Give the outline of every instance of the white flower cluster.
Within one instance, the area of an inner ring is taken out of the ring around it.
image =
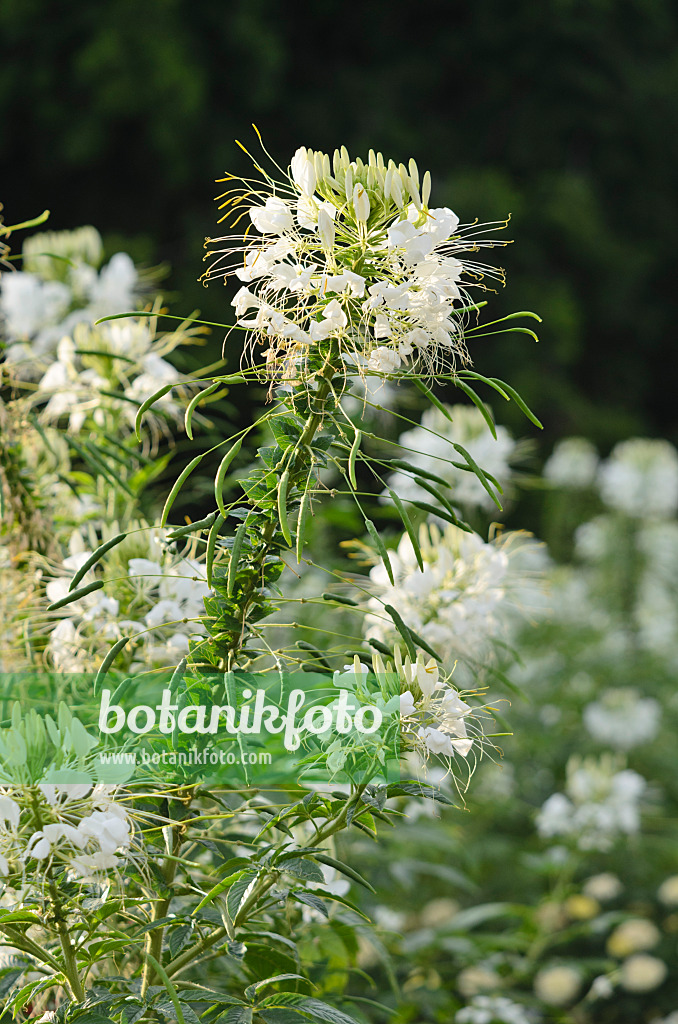
[[[203,599],[211,593],[205,581],[205,565],[190,557],[176,558],[163,550],[161,533],[153,530],[148,538],[148,557],[123,557],[109,563],[105,559],[101,564],[105,574],[108,564],[115,567],[111,574],[117,577],[104,594],[101,590],[93,592],[64,607],[64,615],[52,630],[47,647],[50,660],[60,672],[90,671],[98,666],[102,650],[123,636],[134,636],[134,642],[126,648],[129,670],[174,665],[187,653],[189,636],[205,631],[198,619],[204,612]],[[49,602],[56,602],[67,595],[73,574],[85,563],[91,554],[90,550],[74,550],[62,563],[66,575],[48,582],[46,590]],[[96,576],[93,568],[83,577],[82,586],[95,581]],[[78,549],[83,544],[80,535],[74,535],[72,549]]]
[[[398,635],[391,619],[383,609],[384,604],[392,605],[406,623],[434,649],[438,650],[451,670],[457,659],[472,669],[483,661],[495,640],[500,636],[514,610],[511,595],[521,582],[521,572],[515,568],[514,560],[520,551],[519,534],[506,534],[485,543],[478,534],[469,534],[449,524],[443,532],[434,524],[420,527],[419,541],[424,569],[420,571],[413,545],[408,535],[404,534],[396,550],[389,553],[394,579],[392,585],[382,563],[371,569],[370,576],[374,596],[368,602],[369,613],[365,619],[365,634],[382,641],[394,641]]]
[[[647,784],[644,778],[630,769],[619,770],[614,760],[608,754],[596,759],[571,758],[567,766],[566,794],[556,793],[548,798],[537,815],[537,829],[543,837],[563,836],[572,838],[582,850],[609,850],[618,836],[638,833],[640,826],[641,802],[646,792]]]
[[[93,227],[85,227],[72,232],[49,232],[34,235],[25,242],[23,248],[23,271],[3,274],[0,283],[0,332],[6,346],[5,357],[9,363],[31,363],[49,361],[61,337],[70,336],[76,324],[84,322],[91,324],[101,317],[135,308],[140,284],[139,276],[130,255],[119,252],[102,268],[103,248],[101,238]]]
[[[167,337],[156,339],[146,322],[127,320],[104,323],[95,328],[85,324],[77,324],[70,337],[65,335],[56,346],[56,357],[39,381],[32,404],[45,403],[41,411],[41,421],[55,424],[64,416],[69,415],[69,430],[74,434],[80,430],[89,413],[100,426],[106,425],[108,413],[114,412],[117,427],[130,432],[134,428],[137,406],[165,384],[178,384],[182,377],[172,364],[158,354],[158,350],[168,351]],[[156,408],[175,419],[180,417],[180,406],[169,393],[157,401]],[[154,422],[161,422],[156,413]],[[122,398],[110,397],[121,393]]]
[[[587,705],[583,713],[584,724],[591,735],[597,742],[606,744],[615,749],[626,750],[651,742],[658,733],[661,717],[661,707],[658,701],[649,697],[640,697],[637,690],[630,688],[616,688],[605,691],[599,699]]]
[[[332,162],[327,154],[300,148],[294,155],[287,181],[278,184],[267,177],[259,191],[248,185],[225,194],[224,206],[241,217],[246,215],[262,239],[244,235],[211,240],[210,244],[227,243],[206,277],[235,275],[244,283],[233,300],[239,325],[268,344],[268,362],[293,377],[308,348],[336,337],[348,361],[377,374],[392,374],[421,355],[429,365],[467,358],[458,306],[468,304],[463,275],[479,286],[481,275],[500,276],[489,267],[459,258],[463,252],[493,243],[478,241],[476,224],[473,240],[466,240],[458,218],[449,208],[429,208],[430,176],[427,171],[420,185],[416,162],[398,166],[371,151],[366,163],[359,159],[351,161],[346,150],[335,151]],[[252,195],[258,196],[264,205],[252,205]]]
[[[124,806],[114,800],[115,789],[112,785],[66,784],[41,784],[34,787],[0,789],[0,876],[26,875],[32,883],[36,874],[54,863],[66,868],[72,877],[78,879],[94,879],[115,868],[129,855],[133,841],[133,831],[128,813]]]
[[[535,1024],[540,1018],[534,1012],[504,996],[477,995],[470,1004],[457,1012],[455,1016],[455,1024]]]
[[[633,555],[636,567],[631,615],[637,641],[644,648],[678,664],[678,521],[649,519],[635,522],[633,540],[636,549]],[[620,543],[629,538],[620,537],[618,517],[610,512],[596,517],[580,526],[575,533],[575,551],[580,558],[592,565],[587,575],[578,569],[578,586],[589,591],[586,603],[590,610],[591,623],[604,612],[600,602],[597,610],[591,609],[591,591],[603,592],[611,585],[605,576],[619,559]],[[608,623],[607,634],[611,636],[612,626]]]
[[[599,468],[598,481],[601,497],[607,505],[632,517],[661,519],[673,517],[678,511],[678,451],[667,440],[635,438],[617,444],[609,457]]]
[[[449,758],[457,754],[467,758],[474,742],[467,734],[467,721],[473,714],[473,708],[463,701],[457,691],[439,677],[439,670],[436,661],[432,659],[425,663],[420,652],[414,665],[408,657],[402,663],[399,646],[395,646],[396,670],[407,689],[400,695],[400,711],[405,744],[411,737],[419,749],[423,749],[429,753]]]
[[[496,427],[497,439],[493,438],[481,413],[475,406],[456,405],[447,409],[450,418],[434,407],[428,408],[423,414],[420,426],[404,432],[399,439],[399,444],[405,450],[403,457],[416,469],[434,473],[448,484],[446,495],[453,504],[458,504],[467,509],[477,508],[497,512],[497,507],[475,473],[463,470],[464,462],[452,447],[455,442],[464,447],[476,463],[497,480],[504,491],[511,479],[511,461],[518,455],[518,445],[503,426]],[[423,500],[436,505],[436,499],[410,476],[398,472],[389,479],[389,484],[404,500]]]
[[[564,488],[581,489],[593,486],[600,461],[595,446],[585,438],[577,437],[571,437],[563,440],[556,444],[552,454],[544,466],[544,477],[553,484]]]

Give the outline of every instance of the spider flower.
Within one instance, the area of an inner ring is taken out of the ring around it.
[[[431,182],[428,171],[421,180],[415,162],[397,165],[371,150],[367,160],[351,160],[344,147],[330,156],[301,147],[294,155],[287,173],[277,181],[256,164],[261,181],[224,178],[235,185],[221,197],[224,214],[241,233],[207,241],[213,262],[205,277],[235,277],[242,285],[233,299],[238,326],[248,331],[248,350],[263,344],[269,372],[295,380],[307,366],[309,354],[330,340],[337,343],[345,361],[365,373],[390,376],[421,363],[429,369],[469,362],[463,331],[465,306],[473,305],[468,288],[483,288],[483,278],[502,278],[502,272],[477,262],[470,254],[496,242],[484,238],[478,224],[462,226],[451,208],[429,206]]]

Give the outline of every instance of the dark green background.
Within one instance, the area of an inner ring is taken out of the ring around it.
[[[633,433],[662,434],[678,442],[674,404],[677,205],[674,181],[678,162],[678,6],[668,0],[485,0],[455,2],[347,4],[338,0],[292,4],[267,0],[69,0],[4,0],[0,7],[3,54],[0,68],[1,188],[8,224],[50,207],[52,229],[92,223],[104,233],[109,249],[125,244],[138,259],[170,261],[176,313],[200,307],[207,319],[230,320],[229,296],[216,284],[205,290],[198,284],[204,235],[215,234],[214,180],[226,170],[247,171],[234,137],[256,146],[250,123],[256,121],[272,153],[284,164],[299,144],[326,149],[344,143],[354,155],[375,147],[399,161],[412,155],[433,173],[435,203],[451,205],[464,219],[512,217],[512,246],[496,255],[509,271],[508,289],[492,303],[495,310],[530,308],[542,313],[541,346],[518,334],[475,345],[476,368],[505,377],[522,391],[547,424],[544,451],[557,435],[586,432],[604,447]],[[499,418],[525,433],[525,423],[497,408]]]

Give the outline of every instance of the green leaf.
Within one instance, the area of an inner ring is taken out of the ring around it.
[[[183,924],[171,930],[169,937],[168,944],[171,958],[176,957],[181,950],[190,943],[193,929],[191,924]]]
[[[223,892],[228,889],[245,874],[244,868],[229,875],[214,886],[209,891],[201,901],[194,909],[192,913],[194,914],[210,903]],[[250,873],[248,885],[253,876]]]
[[[241,1006],[233,1006],[222,1016],[220,1016],[214,1024],[252,1024],[253,1009],[242,1004]]]
[[[375,894],[376,892],[372,885],[350,866],[323,852],[314,854],[314,858],[322,863],[332,867],[336,870],[345,875]]]
[[[276,443],[284,450],[297,442],[303,430],[303,423],[299,420],[293,417],[285,415],[272,416],[269,421],[269,425],[274,436]]]
[[[451,919],[449,929],[455,931],[467,931],[487,921],[506,916],[523,916],[523,908],[516,904],[500,902],[482,904],[462,909]]]
[[[226,900],[228,913],[232,921],[235,919],[244,901],[245,895],[250,886],[257,876],[257,872],[248,872],[235,880],[230,889]]]
[[[325,1002],[314,998],[305,998],[302,1003],[298,1004],[302,1010],[325,1024],[359,1024],[354,1018],[346,1014]]]
[[[290,898],[297,902],[304,904],[321,913],[325,918],[329,918],[329,913],[323,899],[312,893],[301,891],[290,892]]]
[[[390,784],[387,788],[388,797],[401,795],[418,796],[428,798],[446,805],[454,806],[453,802],[437,788],[422,782],[408,781],[404,781],[394,784]]]
[[[325,877],[320,867],[312,861],[301,857],[287,859],[282,864],[284,870],[306,881],[325,883]]]
[[[260,989],[271,984],[286,980],[299,980],[309,985],[308,979],[302,975],[297,973],[283,973],[266,978],[247,987],[244,992],[246,999],[252,999]]]

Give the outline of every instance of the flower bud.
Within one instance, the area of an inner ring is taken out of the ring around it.
[[[327,250],[333,249],[335,238],[335,228],[333,220],[326,210],[321,207],[318,213],[318,230],[323,246]]]
[[[307,154],[307,150],[303,147],[299,147],[292,158],[291,165],[292,175],[294,180],[299,186],[305,195],[310,196],[314,193],[316,184],[316,173],[314,164]]]
[[[426,171],[423,177],[422,186],[422,202],[424,206],[428,206],[428,201],[430,197],[431,187],[431,179],[430,172]]]
[[[370,202],[368,194],[366,190],[362,184],[356,182],[353,192],[353,204],[357,221],[358,220],[366,223],[369,217],[370,211]]]

